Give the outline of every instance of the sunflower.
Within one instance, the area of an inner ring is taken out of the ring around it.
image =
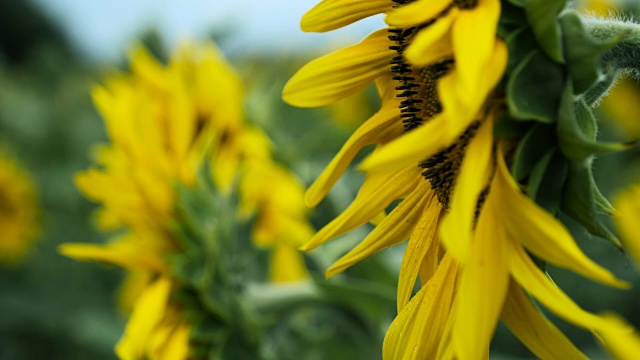
[[[130,53],[132,74],[117,74],[93,90],[94,101],[105,122],[110,143],[97,149],[95,156],[98,166],[76,176],[76,185],[86,196],[102,205],[96,215],[97,226],[104,230],[118,230],[123,233],[106,245],[88,244],[65,244],[60,247],[61,253],[79,260],[109,263],[128,270],[129,274],[121,289],[121,302],[131,313],[124,335],[115,350],[121,359],[185,359],[191,352],[190,338],[193,326],[191,312],[197,311],[175,300],[202,284],[180,272],[181,260],[194,254],[202,257],[206,250],[193,248],[191,241],[195,237],[201,247],[216,248],[211,242],[236,241],[231,239],[209,239],[216,233],[204,229],[225,219],[202,218],[202,206],[195,210],[185,207],[191,196],[204,203],[205,208],[225,205],[214,198],[218,193],[230,198],[238,194],[241,211],[236,214],[220,214],[238,219],[254,218],[253,239],[255,244],[273,250],[272,280],[276,282],[296,281],[308,276],[303,260],[296,248],[312,233],[303,199],[303,188],[288,170],[272,160],[269,138],[260,130],[246,123],[242,109],[242,86],[238,77],[213,45],[183,46],[165,67],[140,45]],[[214,192],[197,192],[210,182]],[[202,169],[211,169],[202,179]]]
[[[409,239],[402,263],[398,287],[398,315],[385,337],[383,353],[385,359],[486,358],[498,320],[502,320],[534,354],[542,358],[587,358],[536,308],[538,303],[565,320],[593,332],[614,355],[630,349],[614,337],[633,337],[633,329],[610,317],[591,314],[581,309],[551,281],[539,264],[550,263],[612,287],[628,286],[588,258],[555,215],[561,210],[587,224],[593,233],[606,233],[577,207],[576,192],[586,188],[589,192],[578,195],[611,209],[592,183],[589,166],[592,153],[621,147],[597,144],[575,124],[577,110],[590,114],[576,98],[593,84],[593,70],[576,69],[579,59],[562,60],[562,42],[546,36],[556,25],[547,21],[547,26],[527,25],[530,19],[559,16],[564,5],[555,10],[539,5],[505,4],[505,18],[500,17],[500,1],[323,1],[303,17],[302,30],[327,31],[377,13],[387,13],[389,28],[376,31],[360,43],[314,60],[298,71],[284,88],[283,99],[293,105],[308,107],[325,105],[350,95],[375,80],[382,101],[381,110],[361,125],[307,191],[306,200],[311,207],[319,203],[356,156],[367,145],[377,146],[361,167],[367,175],[353,203],[301,248],[308,251],[375,218],[398,203],[362,242],[332,265],[325,273],[330,277],[385,248]],[[590,41],[573,12],[563,18],[564,29],[579,39],[564,39],[568,56],[573,56],[574,45]],[[524,71],[546,67],[560,75],[544,84]],[[569,190],[554,192],[544,179],[556,175]],[[418,277],[422,286],[414,296],[413,289]],[[565,70],[572,78],[562,78]],[[557,130],[548,123],[559,123]]]
[[[9,265],[14,265],[20,262],[26,255],[39,234],[38,207],[37,198],[33,183],[28,173],[14,160],[5,152],[1,152],[0,157],[0,227],[2,235],[0,239],[0,262]]]

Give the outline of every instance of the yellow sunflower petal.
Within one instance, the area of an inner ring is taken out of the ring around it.
[[[529,250],[536,255],[556,265],[570,269],[575,272],[587,277],[603,283],[618,287],[629,287],[626,283],[616,279],[614,275],[588,258],[577,245],[568,230],[557,220],[521,192],[509,172],[503,158],[499,155],[497,171],[491,190],[499,200],[504,225],[509,233]]]
[[[78,243],[69,243],[63,244],[58,247],[58,251],[63,255],[73,258],[80,261],[95,261],[115,265],[126,269],[162,272],[165,268],[163,260],[157,254],[144,247],[138,245],[133,236],[129,235],[105,245]]]
[[[598,332],[598,333],[607,351],[613,355],[617,359],[623,360],[632,359],[636,359],[640,353],[640,335],[616,315],[608,314],[604,316],[609,322],[615,325]]]
[[[626,250],[631,256],[634,261],[636,268],[640,269],[640,236],[637,230],[637,220],[640,215],[640,185],[634,185],[617,195],[614,205],[617,210],[617,215],[614,219]]]
[[[301,29],[306,32],[324,32],[337,29],[373,15],[386,12],[391,9],[393,2],[390,0],[323,0],[303,16],[301,22]]]
[[[483,76],[480,83],[474,91],[473,96],[464,95],[464,91],[461,88],[461,76],[457,66],[446,76],[439,80],[438,92],[446,117],[449,119],[447,124],[451,132],[458,132],[467,127],[471,121],[478,117],[478,113],[484,104],[489,94],[500,80],[506,67],[508,56],[506,45],[500,40],[495,40],[491,60],[487,63],[483,69]]]
[[[480,0],[475,8],[460,11],[452,28],[452,38],[456,64],[461,76],[464,92],[461,96],[477,96],[477,86],[486,75],[483,71],[487,65],[495,66],[490,63],[495,42],[498,20],[500,13],[500,0]]]
[[[396,8],[385,18],[385,22],[390,25],[397,26],[403,26],[414,25],[425,22],[429,20],[434,19],[448,7],[452,5],[452,0],[418,0],[407,5]],[[440,21],[439,17],[436,22]],[[450,9],[454,11],[458,9]]]
[[[434,192],[430,191],[428,195],[430,197],[429,202],[418,223],[414,228],[412,233],[404,255],[398,280],[397,299],[398,312],[400,312],[408,303],[415,287],[416,279],[424,262],[427,253],[438,249],[433,245],[436,238],[436,232],[438,221],[442,208],[437,199]]]
[[[398,126],[399,114],[396,104],[390,103],[383,107],[355,131],[307,191],[305,198],[307,205],[311,207],[316,206],[326,195],[347,168],[359,151],[365,147],[373,144],[382,143],[402,132],[402,127]]]
[[[508,295],[503,308],[501,319],[505,324],[538,358],[545,359],[565,360],[566,359],[588,359],[580,350],[578,350],[575,346],[555,325],[548,320],[540,310],[536,308],[526,294],[522,290],[519,285],[512,281],[510,285]]]
[[[491,167],[491,154],[493,146],[493,120],[491,116],[478,130],[476,135],[471,141],[465,153],[455,186],[448,213],[443,219],[440,229],[440,233],[443,243],[449,252],[461,262],[465,263],[468,256],[474,224],[476,208],[478,204],[478,197],[488,184],[485,178],[488,174]]]
[[[525,251],[523,247],[514,241],[509,242],[511,248],[509,260],[511,272],[514,279],[518,282],[521,287],[533,296],[547,308],[558,316],[576,325],[589,330],[599,330],[608,328],[611,324],[607,323],[604,319],[600,317],[585,311],[577,305],[560,289],[554,284],[552,280],[541,271]]]
[[[366,238],[350,251],[333,264],[325,273],[327,278],[343,271],[354,264],[374,254],[383,249],[397,244],[408,238],[413,228],[419,220],[422,213],[432,196],[428,192],[430,184],[424,180],[419,186],[389,213],[385,218]]]
[[[437,22],[420,31],[411,42],[406,51],[405,55],[409,62],[416,65],[425,65],[433,62],[453,53],[453,49],[451,39],[449,35],[452,24],[459,12],[457,9],[451,9],[446,16],[439,18]]]
[[[427,285],[420,290],[403,310],[399,314],[390,327],[385,337],[383,348],[383,359],[434,359],[447,324],[453,299],[458,271],[458,264],[449,256],[445,255],[437,272]]]
[[[190,326],[186,324],[179,324],[172,332],[167,341],[159,352],[159,356],[158,360],[184,360],[188,359],[190,346],[189,342],[190,338],[191,330]]]
[[[508,260],[510,256],[506,236],[500,224],[500,215],[490,194],[479,217],[471,247],[468,262],[462,265],[462,270],[455,308],[456,318],[451,334],[456,355],[458,359],[480,359],[488,353],[491,340],[508,290],[509,276]]]
[[[451,136],[449,131],[446,129],[449,120],[442,114],[416,129],[380,147],[378,151],[370,155],[363,162],[360,167],[360,170],[367,171],[390,171],[410,165],[416,166],[421,161],[436,153],[454,140],[458,134]]]
[[[363,88],[389,69],[389,62],[396,52],[389,49],[390,42],[386,29],[381,29],[370,35],[361,42],[355,45],[340,50],[312,61],[300,69],[287,83],[283,91],[283,99],[289,104],[300,107],[314,107],[327,105],[354,94]]]
[[[419,175],[419,168],[416,166],[410,166],[403,170],[396,173],[388,174],[376,174],[367,178],[355,199],[342,213],[322,229],[307,243],[300,248],[304,251],[309,250],[318,246],[330,239],[340,235],[361,225],[376,217],[382,211],[394,200],[402,198],[413,190],[421,179]]]
[[[150,285],[144,293],[140,295],[126,327],[124,335],[116,347],[116,353],[120,359],[127,360],[136,360],[144,358],[144,354],[147,344],[149,338],[154,329],[164,317],[170,291],[171,287],[171,281],[167,278],[160,278]]]
[[[298,250],[294,247],[289,245],[279,245],[272,250],[271,263],[271,281],[278,283],[298,281],[307,277],[308,273],[302,256]]]

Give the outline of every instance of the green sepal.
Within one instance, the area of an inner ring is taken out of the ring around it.
[[[563,69],[559,64],[555,63],[538,50],[532,50],[514,70],[508,81],[507,88],[507,102],[511,116],[515,119],[522,120],[535,120],[545,123],[554,123],[558,110],[559,100],[562,93],[564,78]]]
[[[536,38],[541,47],[550,58],[560,63],[564,63],[564,57],[562,45],[562,30],[557,20],[559,15],[566,6],[566,0],[529,0],[523,3],[527,14],[528,21],[532,28]]]
[[[534,167],[531,172],[527,189],[527,195],[535,201],[539,205],[550,213],[555,215],[559,211],[565,184],[568,173],[568,162],[557,148],[553,147],[544,154],[542,158]]]
[[[533,50],[537,48],[537,42],[530,28],[526,27],[521,27],[511,32],[504,38],[509,52],[508,63],[506,73],[511,73],[516,68],[518,64],[522,63],[531,52]]]
[[[513,163],[511,169],[512,176],[518,181],[523,181],[529,176],[532,170],[540,161],[547,151],[555,145],[555,136],[553,126],[546,124],[537,123],[521,140],[515,150]]]
[[[498,119],[494,125],[493,131],[493,135],[495,138],[510,139],[515,138],[519,138],[525,135],[531,128],[536,123],[534,122],[516,121],[511,118],[509,114],[505,112]]]
[[[569,169],[565,188],[563,194],[561,206],[561,210],[567,215],[582,225],[590,234],[606,239],[612,243],[617,247],[621,248],[620,240],[605,226],[602,223],[598,216],[602,211],[602,206],[600,197],[603,197],[594,180],[591,167],[591,160],[579,162],[571,161],[569,164]]]
[[[505,39],[508,35],[510,33],[517,29],[521,28],[527,25],[526,18],[526,14],[524,10],[521,5],[516,5],[512,4],[512,1],[503,1],[502,2],[501,12],[498,27],[498,36]]]
[[[558,136],[558,142],[561,150],[569,159],[577,161],[583,161],[594,154],[620,150],[627,148],[630,144],[620,143],[608,143],[595,141],[597,133],[597,124],[596,119],[589,107],[583,99],[576,100],[573,94],[573,86],[571,81],[567,81],[558,114],[557,132]]]
[[[562,29],[568,72],[573,81],[574,91],[575,94],[583,94],[599,80],[603,76],[600,70],[600,62],[603,54],[614,45],[616,44],[619,39],[615,38],[605,41],[601,41],[594,38],[586,29],[581,18],[577,12],[573,11],[567,11],[559,18]]]

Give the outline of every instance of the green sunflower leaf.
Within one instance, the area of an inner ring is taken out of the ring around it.
[[[527,14],[528,21],[532,28],[536,38],[542,48],[548,56],[557,62],[564,63],[564,58],[562,43],[562,30],[557,20],[559,15],[565,7],[567,2],[566,0],[529,0],[523,3]]]
[[[622,143],[614,143],[596,142],[597,124],[595,117],[589,107],[583,99],[575,100],[572,82],[568,81],[565,87],[558,116],[557,130],[559,146],[562,151],[569,159],[577,161],[583,161],[595,154],[600,153],[625,149],[630,145]]]
[[[559,100],[561,96],[564,82],[564,76],[562,67],[550,59],[538,50],[532,50],[515,68],[507,83],[507,101],[510,113],[514,119],[523,120],[536,120],[545,123],[551,123],[555,121],[558,112]]]
[[[618,40],[614,38],[604,42],[596,39],[587,32],[583,23],[577,12],[573,11],[567,11],[560,17],[560,21],[565,47],[565,52],[568,70],[573,82],[574,90],[575,94],[581,94],[585,92],[603,76],[600,67],[600,62],[603,54],[614,45]]]
[[[591,161],[575,162],[571,161],[569,165],[569,169],[561,203],[561,210],[567,215],[578,222],[591,234],[608,240],[616,246],[621,247],[620,241],[607,227],[603,225],[598,215],[602,213],[602,206],[600,197],[604,198],[594,181],[591,166]]]

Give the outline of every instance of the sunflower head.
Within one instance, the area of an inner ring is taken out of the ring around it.
[[[0,262],[9,265],[14,265],[20,262],[27,254],[33,243],[37,238],[40,232],[39,211],[36,192],[30,176],[17,162],[2,150],[0,154],[0,227],[2,235],[0,239]]]

